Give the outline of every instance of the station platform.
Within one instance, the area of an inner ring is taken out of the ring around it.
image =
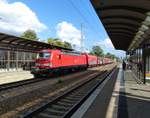
[[[97,89],[81,107],[72,117],[73,118],[120,118],[149,118],[150,116],[150,85],[145,85],[141,83],[139,83],[134,75],[131,70],[129,70],[123,71],[121,67],[120,67],[118,75],[116,79],[110,79],[102,86],[104,87],[97,88]]]
[[[10,72],[0,72],[0,86],[2,84],[14,82],[24,80],[33,78],[33,75],[29,73],[31,72],[29,71],[12,71]]]

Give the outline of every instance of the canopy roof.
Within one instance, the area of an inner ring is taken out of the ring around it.
[[[136,34],[141,26],[147,15],[145,14],[150,11],[150,1],[148,0],[91,0],[91,2],[98,16],[101,20],[111,40],[113,44],[116,49],[127,50],[128,50],[129,47]]]
[[[30,52],[34,52],[38,51],[42,49],[56,49],[69,50],[73,50],[71,49],[61,47],[46,43],[38,41],[35,41],[31,40],[18,37],[2,33],[0,33],[0,48],[2,49],[11,50],[26,51]]]

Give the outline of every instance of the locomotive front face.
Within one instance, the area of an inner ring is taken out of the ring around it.
[[[50,51],[40,51],[37,55],[37,59],[35,61],[35,67],[32,68],[31,73],[34,74],[43,74],[44,72],[44,74],[48,73],[49,69],[52,67],[51,56],[52,55]]]
[[[37,54],[36,65],[37,68],[48,68],[52,66],[51,61],[51,52],[47,52],[43,51],[44,52],[40,52]]]

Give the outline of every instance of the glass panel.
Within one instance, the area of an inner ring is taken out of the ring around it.
[[[4,50],[0,50],[0,71],[7,70],[7,67],[9,67],[9,70],[21,69],[26,70],[30,70],[32,66],[36,65],[35,64],[34,61],[36,57],[37,54],[36,53],[26,52],[22,52],[10,51],[10,56],[9,54],[10,59],[8,61],[8,51]]]
[[[42,53],[44,52],[38,54],[38,58],[50,58],[51,54],[48,52],[46,52]]]

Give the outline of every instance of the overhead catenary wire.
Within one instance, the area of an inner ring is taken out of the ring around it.
[[[97,16],[94,10],[90,3],[89,4],[88,6],[84,1],[85,0],[81,0],[82,3],[80,4],[86,4],[84,6],[85,12],[91,16],[90,19],[91,17],[92,22],[95,22],[93,23],[98,22],[99,24],[99,20],[96,16]],[[99,33],[99,29],[94,29],[97,30],[98,30],[98,34]],[[93,9],[93,10],[89,10],[92,9]],[[97,28],[99,27],[94,27]],[[93,14],[95,13],[95,15]],[[101,36],[103,36],[102,34]],[[92,14],[92,12],[93,12],[93,13]],[[104,30],[105,30],[105,29],[104,28]]]
[[[68,0],[68,1],[73,8],[74,8],[77,13],[78,11],[78,15],[79,13],[82,18],[89,26],[96,35],[100,35],[98,31],[94,29],[96,28],[92,27],[94,26],[92,25],[91,24],[85,17],[82,13],[74,3],[74,2],[71,1],[73,0]]]

